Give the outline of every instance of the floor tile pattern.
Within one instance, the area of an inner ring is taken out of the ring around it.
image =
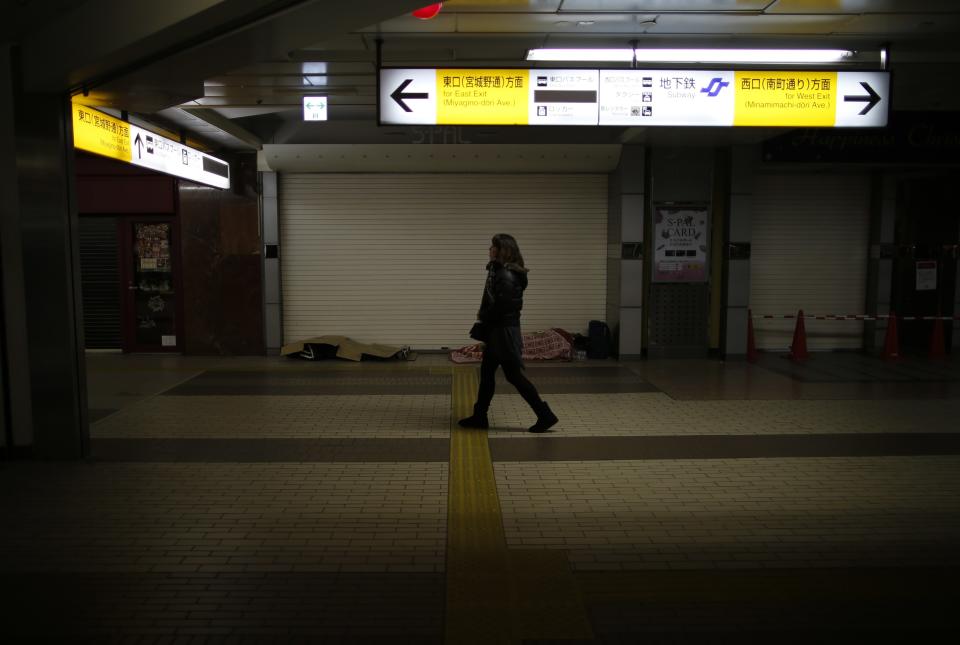
[[[955,364],[908,360],[891,366],[866,356],[816,354],[807,365],[753,365],[701,360],[530,364],[527,373],[562,420],[554,432],[538,437],[525,432],[534,415],[507,383],[498,383],[489,432],[459,435],[455,420],[469,408],[476,385],[476,366],[453,367],[443,355],[401,363],[299,362],[266,357],[95,356],[88,362],[93,458],[80,463],[0,462],[0,603],[13,644],[37,635],[68,643],[466,643],[449,629],[451,597],[465,607],[458,634],[498,636],[481,642],[523,643],[855,642],[897,634],[905,642],[933,642],[930,631],[952,626],[955,581],[960,575],[960,387]],[[474,532],[468,510],[500,509]],[[480,529],[500,524],[497,546],[485,548]],[[451,535],[470,561],[451,567]],[[463,491],[484,498],[472,507]]]
[[[565,549],[573,566],[579,570],[688,569],[904,565],[960,564],[960,457],[766,459],[494,463],[508,544],[514,548]]]
[[[838,434],[856,433],[957,432],[960,415],[960,399],[934,399],[919,403],[908,400],[865,401],[861,400],[730,400],[678,401],[662,393],[639,393],[635,394],[561,394],[544,397],[562,421],[556,430],[564,436],[674,436],[697,435]],[[490,411],[490,437],[526,439],[536,438],[525,432],[526,427],[534,422],[535,415],[517,393],[503,392],[495,396]]]
[[[450,394],[443,395],[391,395],[217,396],[158,396],[139,401],[91,426],[91,438],[372,438],[449,438]]]
[[[0,516],[18,518],[3,529],[0,553],[0,571],[209,574],[268,572],[438,572],[443,570],[446,510],[446,463],[364,464],[223,464],[205,463],[119,464],[97,463],[63,465],[19,463],[6,468],[0,502]]]

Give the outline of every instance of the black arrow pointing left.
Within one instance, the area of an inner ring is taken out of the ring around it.
[[[424,92],[408,93],[404,93],[403,91],[414,79],[405,79],[394,91],[390,96],[405,112],[412,112],[412,109],[405,104],[403,99],[425,99],[429,98],[429,94]]]
[[[881,99],[880,95],[866,82],[861,81],[860,83],[863,88],[867,91],[868,95],[844,95],[844,102],[867,102],[867,104],[859,113],[861,116],[867,114]]]

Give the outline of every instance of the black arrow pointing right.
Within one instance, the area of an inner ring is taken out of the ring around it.
[[[844,95],[844,102],[867,102],[867,104],[859,113],[861,116],[867,114],[881,99],[880,95],[866,82],[861,81],[860,83],[863,88],[867,91],[868,95]]]
[[[404,103],[404,99],[426,99],[429,97],[428,93],[404,93],[403,91],[414,79],[405,79],[394,91],[390,96],[404,111],[409,112],[413,110]]]
[[[138,159],[142,157],[142,146],[143,144],[141,138],[140,133],[137,133],[134,141],[134,145],[136,145],[138,150]]]

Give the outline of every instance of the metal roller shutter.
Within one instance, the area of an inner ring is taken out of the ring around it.
[[[482,291],[489,238],[495,233],[510,233],[517,238],[527,266],[531,269],[522,320],[524,331],[558,327],[585,333],[589,319],[602,319],[605,311],[607,187],[604,175],[361,174],[281,174],[279,190],[284,343],[322,334],[343,334],[358,340],[433,349],[468,344],[467,332],[475,317]]]
[[[866,293],[869,214],[869,180],[866,174],[758,174],[752,228],[751,287],[751,305],[754,315],[757,348],[782,351],[791,345],[795,320],[766,320],[755,317],[760,314],[793,314],[803,308],[805,316],[820,314],[863,314]],[[862,348],[863,322],[809,320],[805,320],[808,348],[816,350]]]
[[[117,231],[117,217],[79,217],[79,245],[85,342],[87,349],[116,349],[121,347],[121,315],[118,236]]]

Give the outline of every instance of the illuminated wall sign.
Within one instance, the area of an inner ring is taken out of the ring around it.
[[[230,188],[229,164],[217,158],[106,114],[85,106],[73,104],[73,128],[75,148],[116,159],[218,188]]]
[[[131,144],[129,124],[119,119],[77,104],[73,104],[73,135],[75,148],[127,162],[131,162]]]
[[[327,121],[327,98],[322,96],[305,96],[303,99],[303,121]]]
[[[662,126],[694,125],[703,126],[728,126],[733,124],[733,76],[732,72],[663,70],[606,70],[600,72],[600,92],[599,125]]]
[[[456,69],[436,71],[437,124],[494,124],[507,125],[526,124],[528,119],[528,104],[529,98],[527,70]]]
[[[885,72],[661,70],[600,70],[382,69],[380,78],[379,115],[382,124],[696,126],[833,127],[885,127],[889,110],[889,75]]]

